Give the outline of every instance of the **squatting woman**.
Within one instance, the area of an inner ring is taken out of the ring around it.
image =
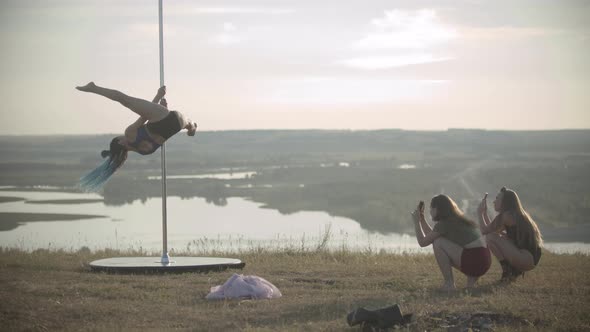
[[[494,209],[498,214],[491,222],[488,215],[486,197],[480,203],[478,210],[481,231],[486,237],[490,249],[499,261],[503,271],[501,281],[513,281],[517,276],[521,275],[537,266],[541,256],[541,249],[543,242],[541,234],[537,225],[523,207],[519,198],[515,191],[503,187],[497,195],[493,203]]]
[[[444,279],[442,290],[451,291],[455,289],[455,285],[452,268],[455,268],[467,276],[467,288],[474,287],[479,277],[487,272],[491,264],[491,256],[485,240],[476,223],[466,218],[455,202],[450,197],[441,194],[433,197],[430,203],[430,215],[435,224],[433,228],[427,223],[424,217],[424,205],[421,201],[417,208],[412,214],[418,243],[422,247],[432,244],[435,257]]]

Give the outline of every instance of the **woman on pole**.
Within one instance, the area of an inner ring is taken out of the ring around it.
[[[171,111],[167,109],[167,103],[164,97],[166,93],[165,86],[160,87],[152,102],[142,99],[129,96],[119,91],[98,86],[93,81],[83,86],[76,87],[79,91],[94,93],[118,102],[138,115],[138,119],[126,128],[123,135],[115,137],[110,143],[109,150],[103,150],[100,155],[107,159],[99,166],[81,179],[80,186],[87,191],[95,191],[101,187],[117,169],[121,167],[127,158],[128,150],[144,155],[152,154],[168,139],[185,128],[188,136],[194,136],[198,125],[178,111]]]

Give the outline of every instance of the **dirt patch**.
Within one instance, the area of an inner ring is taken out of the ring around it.
[[[314,283],[330,285],[334,285],[336,282],[335,280],[331,279],[310,278],[309,278],[294,278],[290,280],[296,283]]]
[[[535,327],[541,327],[546,325],[541,320],[531,321],[524,318],[508,314],[494,313],[490,312],[458,313],[439,312],[433,313],[426,317],[418,318],[420,324],[425,330],[436,329],[445,329],[450,332],[473,331],[492,331],[499,327],[510,328]]]

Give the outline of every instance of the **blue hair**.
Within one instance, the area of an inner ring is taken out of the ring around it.
[[[110,150],[103,150],[101,153],[102,158],[109,157],[102,162],[99,166],[84,176],[80,178],[78,186],[81,189],[86,192],[96,192],[100,191],[108,180],[125,161],[127,157],[127,151],[123,146],[118,143],[118,138],[116,138],[111,141]]]

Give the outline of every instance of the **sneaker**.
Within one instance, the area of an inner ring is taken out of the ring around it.
[[[377,325],[381,328],[391,328],[396,325],[401,326],[404,324],[404,318],[402,315],[401,310],[397,304],[395,305],[377,310],[375,311],[378,315],[378,320]]]
[[[354,326],[359,324],[368,322],[373,323],[377,322],[379,316],[374,312],[361,307],[356,309],[348,314],[347,318],[347,322],[350,326]]]
[[[502,269],[502,275],[500,281],[500,282],[504,283],[506,282],[510,282],[514,281],[514,270],[515,270],[508,261],[504,260],[500,261],[500,263]]]

